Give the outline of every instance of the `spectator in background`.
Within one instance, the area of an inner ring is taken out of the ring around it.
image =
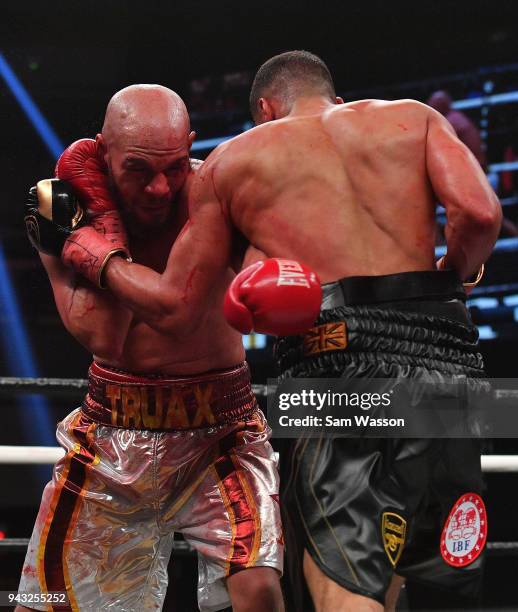
[[[458,137],[470,150],[476,158],[486,173],[488,172],[486,155],[484,145],[478,129],[471,119],[463,113],[452,108],[452,99],[449,93],[444,90],[438,90],[431,94],[427,102],[427,104],[443,115],[447,119],[454,129]],[[504,237],[518,236],[518,226],[507,218],[503,217],[501,232]],[[488,180],[496,193],[498,190],[498,174],[488,174]]]
[[[483,143],[478,129],[472,121],[463,113],[452,108],[452,99],[448,92],[440,90],[433,93],[428,100],[427,104],[439,112],[447,119],[454,129],[458,137],[471,151],[479,162],[483,169],[487,171],[486,157]]]

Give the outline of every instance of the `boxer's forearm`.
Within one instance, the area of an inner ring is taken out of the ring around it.
[[[167,283],[165,276],[145,266],[135,263],[131,263],[121,257],[113,257],[105,268],[103,279],[106,287],[120,303],[132,311],[137,318],[143,321],[158,331],[171,333],[181,330],[183,324],[189,316],[187,304],[183,303],[176,290]]]
[[[488,185],[487,189],[469,192],[459,189],[460,194],[444,201],[447,215],[447,220],[445,231],[447,250],[443,267],[456,270],[461,280],[465,281],[473,277],[490,256],[500,230],[502,215],[501,206],[498,199]]]
[[[447,245],[447,252],[444,262],[444,267],[454,269],[464,281],[476,274],[480,267],[489,257],[499,232],[502,214],[500,203],[479,164],[467,147],[458,140],[449,124],[435,113],[430,116],[427,136],[426,159],[426,167],[431,186],[436,198],[445,207],[447,219],[445,234]]]
[[[117,303],[111,295],[92,286],[63,265],[58,258],[40,253],[40,257],[49,277],[58,311],[64,325],[74,338],[93,354],[108,359],[115,359],[122,351],[132,317],[131,312]]]
[[[231,230],[228,212],[213,193],[211,168],[204,163],[205,174],[199,173],[192,189],[192,199],[189,204],[189,220],[175,241],[168,258],[165,270],[162,274],[142,265],[127,261],[120,257],[112,257],[104,269],[103,281],[105,286],[127,307],[139,318],[161,333],[186,335],[199,326],[215,305],[213,301],[215,293],[228,279],[228,271],[231,261]]]
[[[485,220],[475,221],[469,218],[455,220],[446,224],[445,234],[447,249],[443,264],[444,269],[453,269],[458,273],[461,280],[465,281],[473,277],[490,256],[499,233],[501,218],[501,213],[497,210]]]

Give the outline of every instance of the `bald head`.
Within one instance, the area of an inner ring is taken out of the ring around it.
[[[152,144],[156,141],[167,141],[169,146],[175,141],[187,140],[190,129],[189,117],[184,102],[174,91],[159,85],[132,85],[117,92],[111,99],[107,107],[102,132],[104,142],[107,147],[117,144],[121,144],[131,139],[135,139],[144,145]]]
[[[173,209],[171,205],[182,188],[190,171],[189,154],[194,135],[190,130],[189,117],[184,102],[174,91],[160,85],[132,85],[121,90],[113,96],[107,107],[102,133],[96,138],[107,167],[113,190],[117,193],[127,226],[134,232],[163,227],[171,217]]]

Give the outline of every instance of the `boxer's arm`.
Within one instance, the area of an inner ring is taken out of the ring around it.
[[[53,291],[56,305],[63,323],[72,336],[82,344],[86,349],[97,357],[109,360],[117,360],[121,355],[128,332],[132,317],[130,311],[124,308],[107,292],[96,288],[80,277],[76,275],[60,261],[58,257],[40,253],[40,257],[49,277]]]
[[[474,276],[485,261],[489,258],[500,229],[502,214],[500,203],[477,160],[464,144],[460,142],[449,123],[440,115],[430,109],[429,115],[426,148],[426,167],[433,191],[446,210],[447,220],[445,231],[447,250],[442,267],[456,270],[463,281]]]
[[[476,158],[484,170],[486,170],[486,158],[479,130],[477,128],[468,117],[457,111],[453,111],[448,118],[454,129],[458,138],[466,145]]]
[[[160,274],[149,268],[117,258],[110,260],[105,269],[104,282],[113,295],[132,310],[138,318],[163,333],[187,334],[199,325],[213,307],[221,307],[213,305],[213,294],[220,294],[222,285],[228,283],[228,271],[231,261],[232,230],[227,209],[217,196],[214,184],[214,165],[206,162],[194,180],[189,203],[189,220],[173,246],[164,272]]]
[[[245,253],[242,264],[241,268],[244,269],[260,261],[264,261],[269,258],[264,252],[258,249],[252,245],[249,245]]]

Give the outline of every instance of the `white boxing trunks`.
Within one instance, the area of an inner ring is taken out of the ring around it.
[[[67,591],[67,604],[30,604],[37,610],[134,611],[161,609],[168,583],[167,568],[175,531],[179,531],[198,553],[199,565],[198,600],[201,611],[217,611],[230,605],[225,578],[248,567],[267,566],[282,572],[283,546],[278,497],[278,476],[273,451],[268,441],[270,431],[251,391],[247,365],[197,378],[168,379],[127,375],[92,364],[88,394],[81,408],[74,411],[58,425],[57,437],[67,454],[54,467],[53,479],[46,486],[25,561],[19,591],[34,594]]]

